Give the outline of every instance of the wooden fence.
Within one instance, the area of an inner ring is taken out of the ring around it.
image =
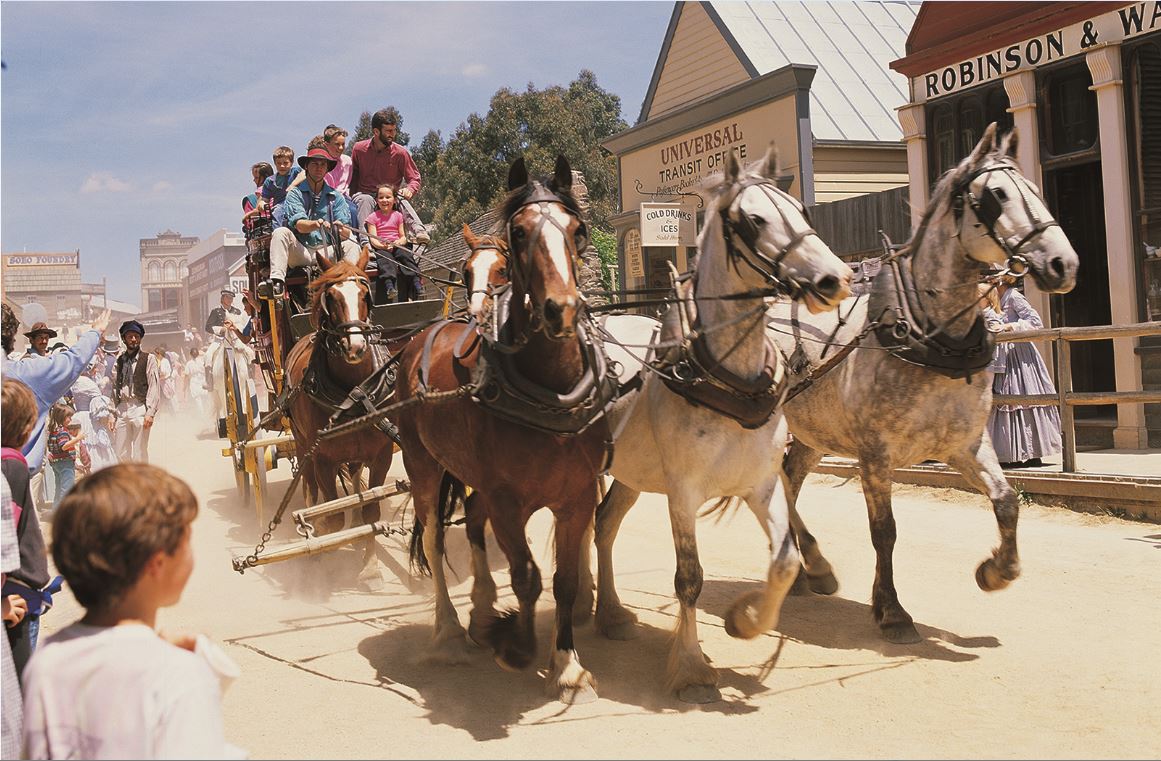
[[[1071,355],[1068,342],[1147,336],[1161,336],[1161,323],[1150,322],[1119,326],[1065,327],[996,334],[996,342],[1009,342],[1050,340],[1054,342],[1054,360],[1056,373],[1057,395],[993,395],[993,404],[1053,405],[1059,407],[1063,436],[1063,473],[1076,472],[1076,441],[1073,406],[1150,403],[1161,403],[1161,390],[1097,392],[1072,392]]]
[[[881,230],[896,244],[906,242],[911,234],[909,187],[901,187],[814,206],[809,209],[814,228],[835,254],[847,259],[878,255],[882,250]]]

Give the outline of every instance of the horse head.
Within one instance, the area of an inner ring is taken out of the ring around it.
[[[838,258],[812,228],[806,208],[796,199],[776,186],[780,171],[777,146],[772,141],[764,158],[747,170],[743,169],[733,151],[728,152],[723,180],[716,188],[716,201],[712,204],[722,224],[706,224],[698,248],[704,251],[710,235],[720,235],[724,238],[731,266],[754,287],[761,289],[774,285],[803,301],[813,314],[834,309],[850,292],[851,269]]]
[[[369,249],[364,246],[357,264],[342,260],[332,262],[320,251],[316,251],[316,260],[323,273],[311,283],[312,311],[312,322],[323,336],[323,341],[328,349],[337,344],[345,361],[353,365],[361,362],[368,347],[367,335],[372,326],[369,321],[371,304],[370,283],[364,272],[369,258]]]
[[[1057,222],[1048,210],[1039,189],[1022,174],[1014,160],[1018,144],[1018,136],[1015,128],[997,142],[997,124],[991,123],[970,155],[962,161],[936,189],[935,196],[946,190],[956,226],[955,235],[969,258],[982,263],[1004,265],[1014,276],[1030,272],[1041,288],[1050,292],[1066,293],[1074,287],[1079,263],[1078,256]]]
[[[502,216],[506,221],[510,263],[509,272],[513,289],[513,314],[529,305],[531,330],[544,332],[552,340],[565,340],[574,337],[582,303],[577,284],[577,262],[588,241],[587,226],[581,218],[578,202],[571,196],[572,182],[571,168],[564,156],[557,156],[553,177],[546,182],[529,179],[523,158],[516,159],[510,170],[508,180],[509,194],[502,207]]]
[[[492,297],[496,288],[509,283],[508,266],[508,248],[505,240],[493,235],[475,236],[467,224],[463,225],[463,236],[470,250],[463,266],[463,280],[468,293],[468,307],[470,315],[481,325],[486,321],[492,308]]]

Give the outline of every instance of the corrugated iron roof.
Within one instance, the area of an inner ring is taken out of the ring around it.
[[[818,69],[810,89],[812,132],[817,140],[899,141],[903,137],[894,109],[909,102],[906,78],[888,68],[891,61],[904,56],[906,41],[921,4],[910,0],[861,0],[857,2],[742,2],[720,1],[707,3],[720,19],[723,33],[730,35],[759,77],[790,64],[814,64]]]

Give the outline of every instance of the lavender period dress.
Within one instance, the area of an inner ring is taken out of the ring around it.
[[[1062,451],[1060,411],[1054,406],[999,405],[994,407],[988,421],[988,432],[999,460],[1003,463],[1018,462],[1051,455]],[[993,384],[994,394],[1057,394],[1045,363],[1031,342],[1006,342],[997,344],[993,365],[996,369]],[[1006,324],[1013,324],[1015,330],[1027,330],[1043,328],[1043,322],[1036,311],[1018,290],[1009,287],[1001,297],[1001,320]]]

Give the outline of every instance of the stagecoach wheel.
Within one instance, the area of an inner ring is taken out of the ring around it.
[[[253,475],[253,493],[257,520],[259,526],[263,525],[264,498],[267,490],[266,467],[266,446],[256,448],[247,448],[244,463],[246,473]],[[249,430],[255,430],[259,417],[256,396],[249,393],[249,384],[247,379],[240,379],[242,387],[245,393],[245,401],[246,418]]]
[[[231,444],[233,465],[237,490],[243,506],[248,505],[250,486],[246,466],[244,450],[239,450],[238,443],[248,438],[250,428],[249,421],[244,412],[245,404],[238,377],[234,371],[233,350],[225,346],[222,352],[224,370],[227,431]]]

